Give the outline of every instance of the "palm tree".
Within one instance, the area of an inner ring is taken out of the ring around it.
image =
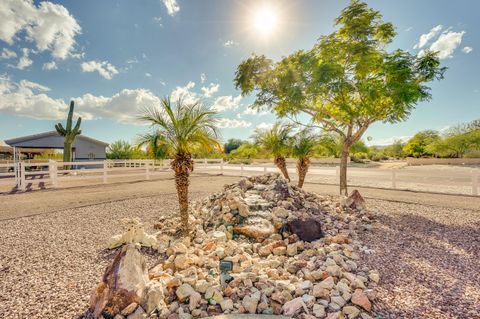
[[[289,125],[278,122],[273,125],[272,129],[262,130],[257,129],[254,134],[254,138],[257,144],[258,144],[273,154],[274,158],[274,163],[280,170],[286,179],[290,182],[290,178],[286,166],[285,156],[288,152],[289,147],[288,143],[290,138],[289,135],[292,129],[293,128]]]
[[[157,142],[168,147],[169,152],[173,158],[171,162],[171,167],[175,175],[175,180],[180,209],[180,214],[182,225],[182,229],[185,235],[189,234],[188,196],[189,176],[194,168],[194,162],[192,159],[192,152],[196,149],[201,148],[212,151],[216,149],[222,149],[218,141],[217,120],[213,117],[216,113],[206,109],[198,102],[190,104],[184,103],[182,99],[177,100],[173,107],[170,98],[163,98],[159,107],[154,107],[146,108],[143,113],[139,118],[144,121],[148,122],[157,129],[154,134],[159,137]]]
[[[313,156],[318,143],[317,141],[317,137],[312,134],[310,130],[306,129],[297,134],[292,140],[292,155],[297,158],[297,164],[296,164],[298,175],[298,187],[302,188],[310,165],[310,157]]]
[[[146,146],[146,153],[150,156],[157,160],[164,159],[168,157],[169,149],[164,137],[161,132],[155,131],[150,133],[144,134],[140,136],[137,142],[138,147]]]

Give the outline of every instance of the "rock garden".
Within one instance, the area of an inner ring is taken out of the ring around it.
[[[273,314],[305,319],[324,318],[373,318],[372,308],[376,295],[375,288],[380,279],[376,269],[369,269],[362,265],[361,253],[372,253],[358,238],[358,232],[370,231],[373,215],[366,209],[364,199],[355,191],[340,203],[329,197],[307,192],[290,184],[276,173],[242,179],[237,183],[225,186],[224,190],[194,203],[190,216],[191,236],[181,236],[175,220],[164,220],[156,226],[158,233],[147,235],[140,220],[128,220],[126,233],[111,237],[108,246],[119,251],[91,293],[90,308],[85,317],[122,319],[151,318],[187,319],[225,314]],[[152,251],[158,254],[158,263],[148,270],[144,255]]]

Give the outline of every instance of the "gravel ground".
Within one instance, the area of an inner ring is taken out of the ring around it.
[[[137,216],[145,223],[147,233],[155,232],[152,228],[159,216],[169,216],[178,208],[176,195],[166,195],[149,198],[143,198],[96,205],[4,221],[0,221],[0,277],[0,318],[14,319],[19,318],[75,318],[87,309],[90,292],[99,280],[114,253],[105,250],[107,239],[114,234],[123,232],[122,218]],[[191,198],[204,197],[206,193],[194,193]],[[150,255],[150,265],[154,262],[156,256]]]
[[[375,254],[364,256],[363,262],[369,267],[379,270],[381,278],[376,309],[385,318],[428,318],[443,319],[462,318],[469,319],[480,318],[480,211],[446,208],[414,204],[397,203],[378,200],[369,200],[369,207],[380,214],[373,232],[366,232],[361,236],[364,243],[375,250]]]
[[[86,310],[91,290],[99,280],[113,253],[105,250],[105,241],[112,235],[123,231],[120,218],[138,216],[144,222],[149,233],[159,216],[169,216],[177,210],[177,199],[174,193],[159,196],[131,199],[65,210],[33,216],[0,221],[0,314],[0,318],[74,318]],[[380,215],[373,231],[362,234],[364,243],[377,252],[362,259],[367,266],[380,271],[381,278],[376,309],[383,318],[480,318],[480,211],[416,204],[409,204],[370,199],[367,204]],[[204,197],[207,192],[193,192],[192,199]],[[157,256],[150,254],[148,263],[153,264]]]

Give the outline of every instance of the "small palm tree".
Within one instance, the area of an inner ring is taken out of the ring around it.
[[[317,138],[307,128],[297,134],[292,140],[292,155],[297,158],[297,164],[296,164],[298,175],[298,187],[302,188],[310,165],[310,157],[313,156],[317,145]]]
[[[169,149],[164,137],[161,132],[155,131],[150,133],[144,134],[140,136],[137,142],[138,147],[146,146],[146,150],[147,154],[157,160],[164,159],[168,157]]]
[[[212,151],[217,149],[221,149],[218,139],[219,136],[216,125],[218,121],[213,117],[216,113],[206,109],[198,102],[191,104],[185,104],[182,99],[177,100],[173,107],[170,98],[162,98],[160,108],[153,107],[145,109],[143,113],[139,118],[147,122],[157,129],[154,134],[158,136],[158,143],[166,146],[173,157],[171,163],[171,167],[175,175],[175,180],[180,209],[180,214],[182,225],[182,229],[185,235],[189,234],[188,196],[189,176],[194,168],[194,162],[192,159],[192,152],[196,149],[201,148]]]
[[[289,125],[278,122],[273,125],[272,129],[262,130],[256,130],[253,136],[257,144],[264,148],[273,154],[274,158],[274,163],[280,170],[286,179],[290,182],[290,178],[286,167],[286,163],[285,156],[288,152],[289,148],[289,141],[290,137],[289,135],[292,129],[293,128]]]

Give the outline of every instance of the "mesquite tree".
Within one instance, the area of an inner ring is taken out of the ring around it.
[[[370,125],[378,121],[393,123],[406,120],[417,103],[431,98],[430,89],[426,84],[434,80],[442,79],[446,68],[440,66],[440,62],[435,52],[427,51],[417,55],[399,49],[391,51],[386,50],[396,34],[392,24],[384,22],[380,13],[370,8],[361,1],[353,0],[341,13],[335,21],[336,31],[319,39],[312,49],[298,51],[275,63],[264,56],[253,55],[239,65],[236,72],[235,85],[245,95],[256,92],[255,108],[268,107],[274,110],[279,117],[287,117],[296,122],[301,122],[296,117],[302,113],[308,115],[312,122],[306,125],[318,126],[327,131],[334,132],[341,136],[342,142],[340,173],[340,193],[347,196],[347,163],[350,147],[359,140]]]
[[[73,117],[74,107],[74,101],[71,101],[68,115],[67,120],[66,127],[65,129],[61,123],[56,124],[55,127],[56,130],[60,135],[64,137],[64,143],[63,162],[72,162],[72,144],[74,143],[76,136],[80,135],[81,133],[80,127],[81,123],[81,117],[78,118],[76,125],[72,128]]]

